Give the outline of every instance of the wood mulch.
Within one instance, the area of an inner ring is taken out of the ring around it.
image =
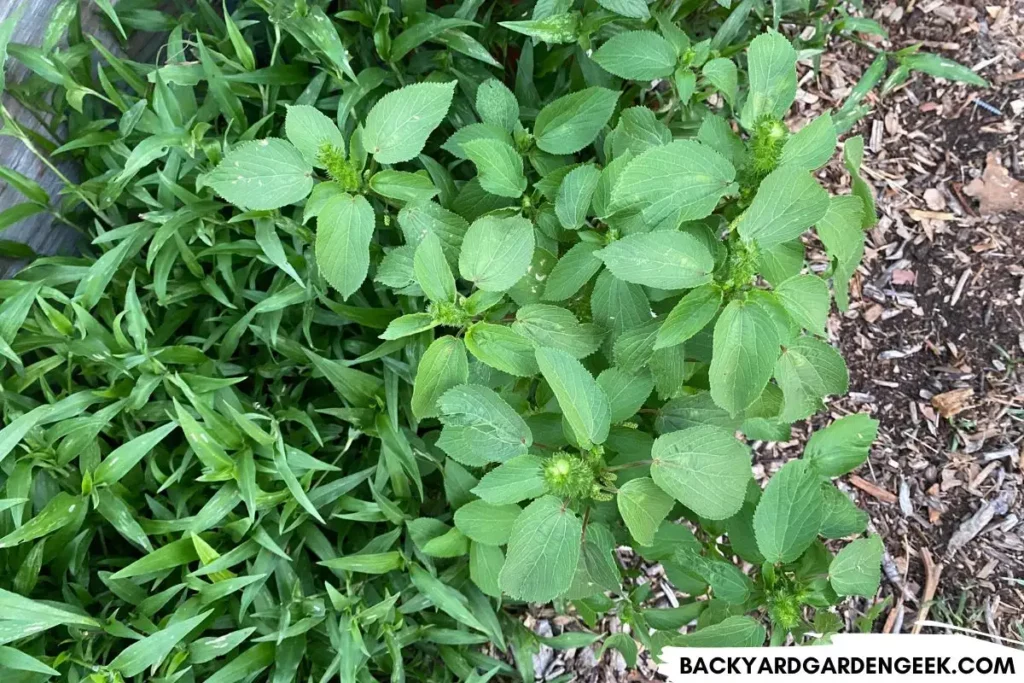
[[[1024,376],[1024,192],[1020,127],[1024,106],[1024,4],[1010,0],[990,4],[928,0],[907,5],[888,2],[868,13],[891,32],[874,44],[892,50],[915,44],[968,65],[992,84],[985,90],[918,75],[884,98],[872,97],[873,112],[854,129],[866,139],[864,173],[876,192],[880,223],[869,233],[865,261],[853,281],[851,309],[830,319],[830,335],[842,350],[851,372],[851,394],[829,404],[827,413],[796,429],[791,442],[758,445],[755,471],[764,478],[799,454],[811,430],[852,412],[868,412],[882,423],[868,465],[838,482],[871,516],[871,527],[886,543],[883,586],[874,600],[853,599],[840,610],[849,625],[879,599],[889,601],[874,629],[891,633],[942,632],[948,629],[916,623],[925,620],[1023,641],[1024,635]],[[851,45],[823,59],[819,74],[803,69],[794,128],[839,105],[874,56],[865,48]],[[538,680],[551,680],[569,670],[578,681],[655,680],[654,666],[642,653],[639,669],[627,672],[619,655],[611,651],[598,663],[590,653],[546,651],[538,661]],[[536,630],[579,629],[573,620],[546,609],[532,613],[527,622]],[[652,566],[639,579],[656,583],[655,601],[664,607],[681,598]],[[849,180],[838,160],[822,171],[821,180],[835,192],[847,192]],[[812,258],[826,263],[824,252],[812,250]]]

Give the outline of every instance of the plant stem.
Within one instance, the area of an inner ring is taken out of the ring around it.
[[[650,459],[646,460],[642,460],[615,466],[607,467],[606,471],[617,471],[625,469],[650,465],[654,463],[654,459]]]

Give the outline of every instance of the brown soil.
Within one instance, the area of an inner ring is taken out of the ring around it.
[[[859,126],[868,144],[864,171],[877,191],[880,223],[870,234],[851,309],[832,324],[851,371],[851,395],[832,405],[834,413],[868,411],[881,421],[880,438],[860,476],[896,496],[895,503],[864,493],[859,494],[902,577],[888,586],[894,598],[891,616],[880,628],[909,631],[919,614],[925,581],[922,552],[926,548],[943,568],[928,619],[1021,640],[1024,620],[1024,501],[1021,448],[1024,437],[1024,379],[1018,369],[1024,355],[1024,204],[1002,215],[981,215],[965,187],[981,174],[992,152],[1016,179],[1021,177],[1019,123],[1024,107],[1024,64],[1020,32],[1021,4],[962,4],[933,0],[900,8],[889,2],[873,14],[891,30],[889,50],[924,41],[927,48],[973,67],[993,84],[989,89],[970,88],[919,76],[878,102],[872,114]],[[846,74],[849,63],[822,67],[825,74]],[[852,64],[864,64],[867,55],[850,53]],[[904,583],[903,599],[893,583]]]

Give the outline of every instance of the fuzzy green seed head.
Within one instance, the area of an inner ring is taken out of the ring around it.
[[[360,186],[359,174],[356,170],[345,158],[343,151],[335,145],[325,142],[321,146],[317,154],[318,163],[325,169],[329,177],[337,183],[347,192],[354,192],[359,190]]]
[[[522,155],[530,151],[534,143],[534,136],[529,132],[517,126],[517,128],[513,133],[513,137],[516,148]]]
[[[450,327],[462,327],[469,323],[470,318],[469,314],[456,303],[448,302],[436,302],[428,305],[428,312],[432,315],[434,320],[440,325]]]
[[[758,271],[759,251],[755,243],[748,243],[738,239],[732,239],[729,243],[729,254],[727,266],[724,272],[724,285],[730,289],[737,289],[750,284],[754,279]]]
[[[550,493],[559,497],[574,499],[589,498],[597,486],[591,466],[580,457],[563,452],[559,452],[554,455],[544,468],[544,477]]]
[[[784,145],[788,136],[788,131],[782,122],[767,117],[756,125],[751,140],[751,161],[752,171],[759,177],[764,177],[776,168]]]
[[[780,595],[771,600],[769,606],[769,613],[771,618],[774,623],[786,629],[792,629],[800,623],[801,617],[801,606],[799,601],[796,596],[790,595]]]

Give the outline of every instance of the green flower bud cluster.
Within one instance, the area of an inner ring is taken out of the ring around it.
[[[347,192],[358,192],[361,186],[360,177],[356,168],[346,160],[343,151],[336,146],[326,142],[321,145],[317,155],[317,161],[326,171],[329,177]]]
[[[780,121],[766,117],[756,125],[751,138],[751,150],[750,169],[754,177],[759,180],[775,169],[779,161],[783,147],[789,134],[785,125]]]
[[[573,499],[581,499],[588,498],[593,489],[595,482],[594,473],[590,465],[583,460],[580,456],[559,451],[554,455],[544,468],[544,476],[549,492],[559,497]]]
[[[430,304],[426,311],[433,316],[434,321],[443,326],[450,327],[464,327],[470,322],[471,318],[470,314],[466,311],[457,303],[443,301]]]
[[[801,622],[802,616],[801,602],[797,596],[790,594],[778,594],[770,598],[768,607],[769,615],[773,623],[787,630],[794,628]]]
[[[603,488],[610,485],[617,479],[615,474],[606,470],[602,451],[598,448],[581,455],[558,451],[546,464],[543,473],[549,492],[559,497],[578,500],[606,501],[612,498]]]
[[[749,243],[742,240],[734,233],[728,241],[728,257],[718,276],[719,283],[728,290],[734,290],[742,288],[752,283],[758,273],[759,251],[756,243]]]

